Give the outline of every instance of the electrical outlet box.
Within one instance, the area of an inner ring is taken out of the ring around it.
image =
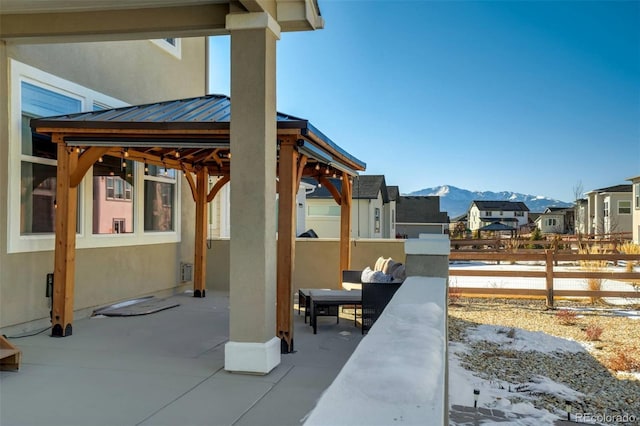
[[[54,274],[49,272],[46,276],[46,297],[52,297],[53,292]]]

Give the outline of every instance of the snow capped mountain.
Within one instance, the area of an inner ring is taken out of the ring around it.
[[[530,195],[505,191],[500,192],[482,191],[471,191],[448,185],[437,186],[439,187],[426,188],[406,195],[440,196],[440,207],[441,211],[446,211],[451,219],[466,213],[472,201],[477,200],[495,201],[502,200],[516,202],[520,201],[525,203],[531,212],[542,212],[548,207],[569,207],[573,204],[539,195]]]

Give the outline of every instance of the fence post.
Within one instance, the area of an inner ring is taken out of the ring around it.
[[[553,289],[553,259],[554,261],[553,251],[549,249],[545,249],[546,263],[546,289],[547,293],[546,300],[546,306],[549,308],[553,308],[554,304]]]

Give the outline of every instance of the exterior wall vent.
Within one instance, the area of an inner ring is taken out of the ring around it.
[[[189,263],[181,263],[181,282],[188,282],[193,280],[193,264]]]

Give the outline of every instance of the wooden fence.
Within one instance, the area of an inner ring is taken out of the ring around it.
[[[546,283],[545,289],[495,288],[455,287],[455,291],[463,295],[535,296],[545,298],[547,306],[554,307],[554,297],[577,297],[600,298],[607,297],[640,298],[640,288],[634,291],[576,290],[554,289],[554,278],[587,279],[607,279],[640,284],[640,272],[573,271],[558,271],[553,268],[560,262],[601,261],[610,261],[616,263],[622,260],[632,262],[640,262],[640,256],[636,254],[571,254],[555,252],[551,250],[535,253],[479,252],[457,251],[451,250],[450,261],[480,261],[505,262],[530,261],[544,262],[546,271],[516,271],[476,269],[466,268],[449,270],[449,276],[502,277],[521,277],[544,278]]]
[[[540,251],[542,249],[551,249],[562,252],[575,252],[586,247],[591,248],[596,248],[616,252],[620,244],[626,241],[630,241],[631,233],[620,233],[616,234],[596,235],[547,235],[544,239],[538,240],[532,240],[526,237],[517,237],[511,238],[498,236],[493,238],[473,239],[451,239],[451,252],[461,250],[486,250],[487,248],[497,251],[512,251],[516,250],[522,252]]]

